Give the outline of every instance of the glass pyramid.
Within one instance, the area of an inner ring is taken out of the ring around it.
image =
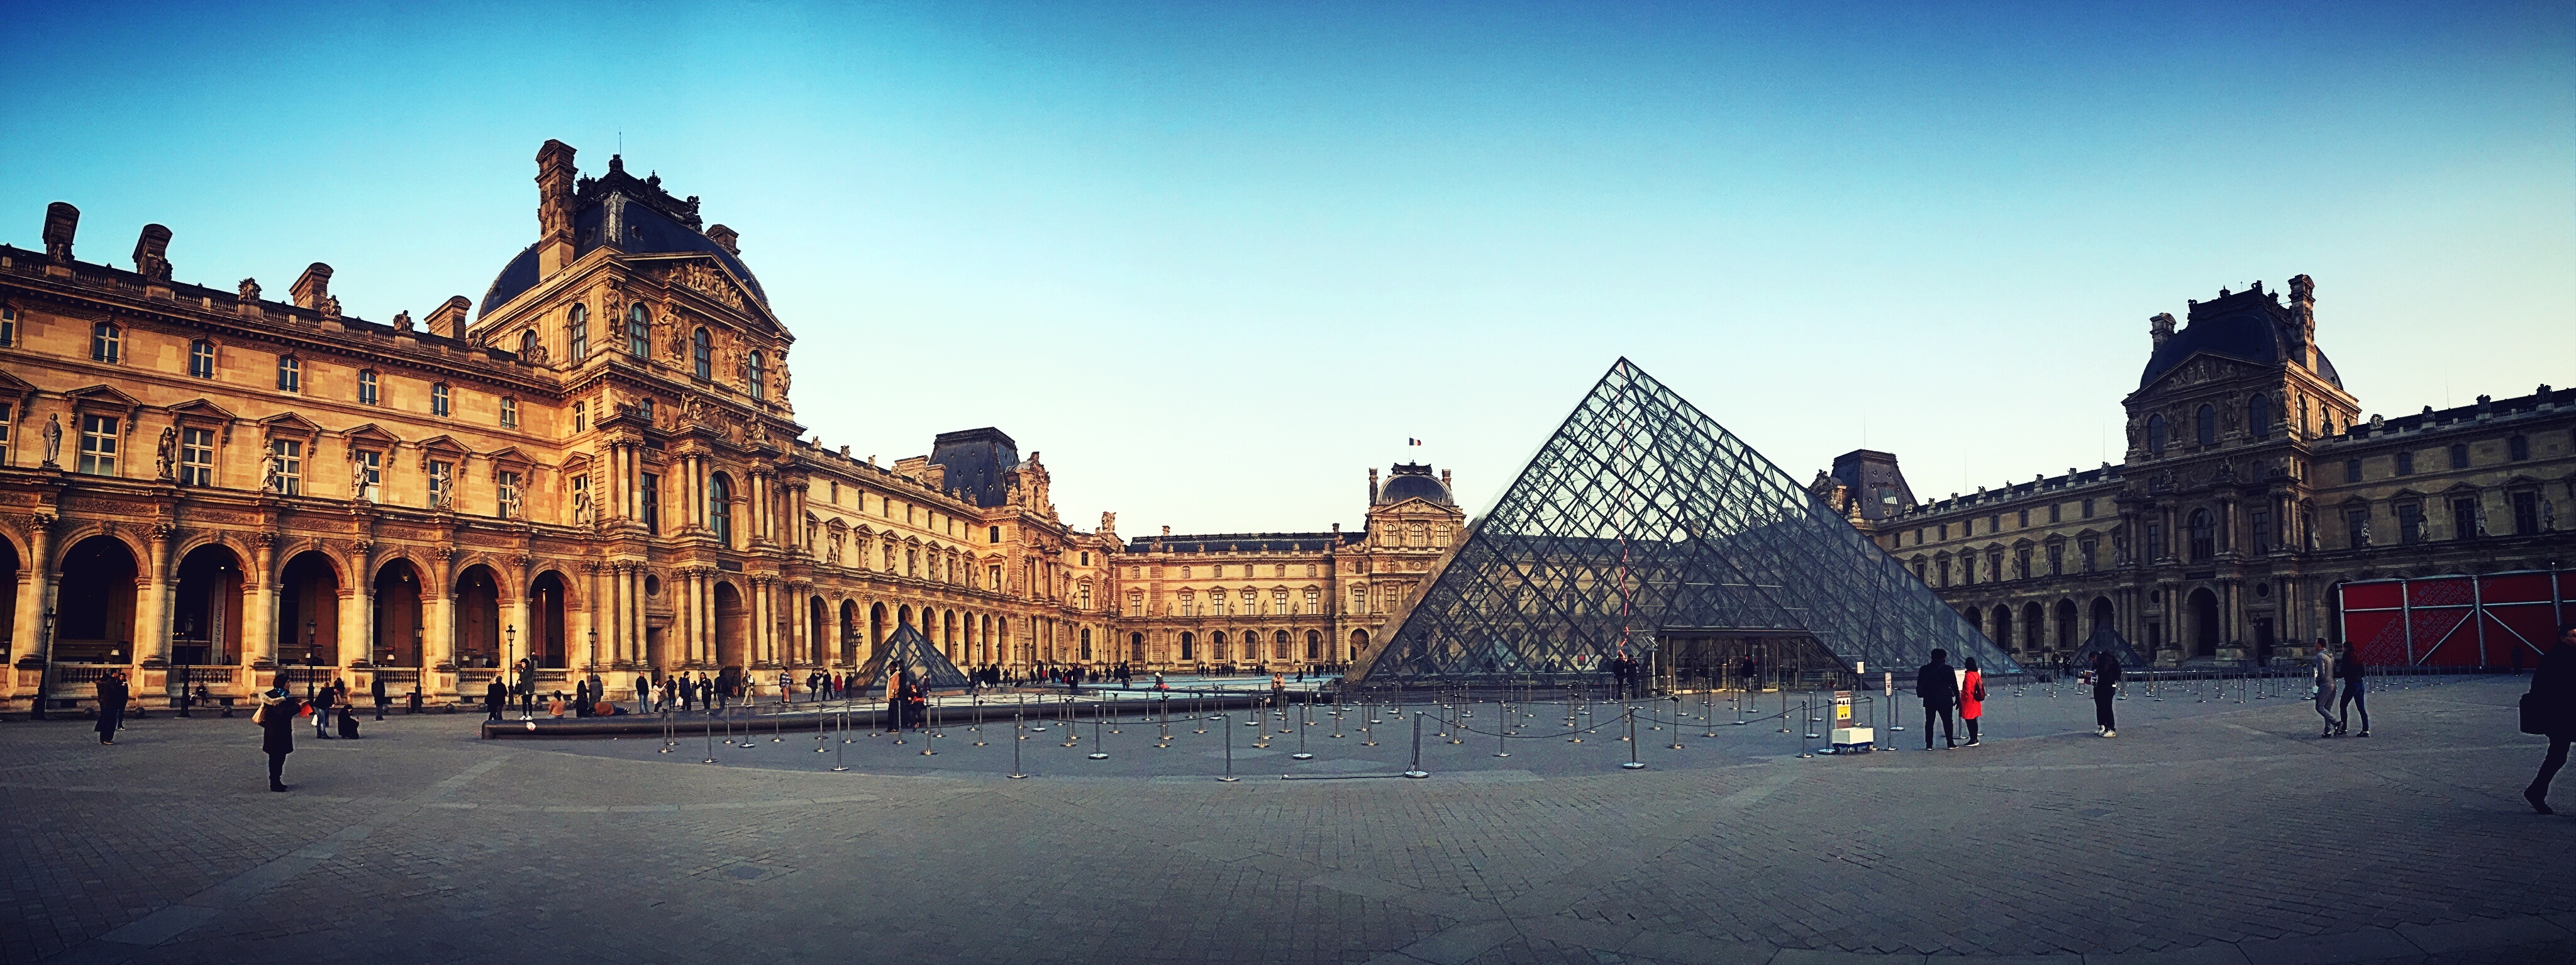
[[[1989,674],[2015,673],[2016,664],[1895,560],[1758,453],[1623,357],[1617,362],[1538,451],[1497,503],[1437,567],[1383,644],[1360,659],[1346,679],[1353,683],[1469,682],[1608,673],[1610,661],[1623,651],[1652,667],[1657,648],[1684,636],[1739,636],[1778,641],[1777,653],[1822,651],[1839,668],[1903,673],[1927,662],[1932,648],[1948,649],[1954,666],[1976,656]]]
[[[853,688],[874,696],[882,694],[893,672],[908,671],[917,685],[926,690],[950,690],[967,688],[970,683],[963,672],[917,630],[908,623],[899,625],[881,650],[859,669]]]

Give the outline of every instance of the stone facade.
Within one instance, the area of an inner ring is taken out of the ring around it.
[[[2315,287],[2305,275],[2293,278],[2288,302],[2260,287],[2191,304],[2189,326],[2178,330],[2171,314],[2151,318],[2153,353],[2137,389],[2125,398],[2128,446],[2124,462],[1917,503],[1887,454],[1856,450],[1819,475],[1812,488],[2024,662],[2048,662],[2107,627],[2163,665],[2303,657],[2317,638],[2340,642],[2335,586],[2362,579],[2565,567],[2576,554],[2576,537],[2558,519],[2576,506],[2576,391],[2542,387],[2529,395],[2398,417],[2368,416],[2315,343]]]
[[[74,257],[79,213],[66,203],[48,209],[41,251],[0,245],[0,569],[15,587],[0,598],[0,628],[14,673],[0,677],[0,703],[23,710],[42,686],[59,698],[86,697],[99,674],[124,666],[151,706],[187,678],[218,696],[246,695],[278,675],[345,679],[363,692],[373,677],[436,702],[477,693],[515,659],[532,658],[541,690],[572,689],[571,677],[593,670],[624,691],[639,668],[745,675],[772,694],[779,676],[853,667],[900,624],[915,625],[960,665],[1108,664],[1120,642],[1196,626],[1165,602],[1183,586],[1206,598],[1226,561],[1226,587],[1255,593],[1274,666],[1344,662],[1380,608],[1345,587],[1395,588],[1432,548],[1409,540],[1435,522],[1443,546],[1462,516],[1445,497],[1370,506],[1391,542],[1298,533],[1297,547],[1254,552],[1215,548],[1216,537],[1123,543],[1108,512],[1087,532],[1061,520],[1043,462],[994,428],[941,435],[931,453],[885,464],[825,445],[794,417],[789,356],[795,340],[740,256],[740,235],[612,159],[603,177],[579,177],[572,148],[549,140],[538,153],[538,240],[506,266],[479,303],[457,295],[415,321],[407,311],[381,323],[342,313],[327,264],[313,264],[276,302],[251,278],[225,288],[172,281],[168,228],[145,226],[128,270]],[[1169,644],[1144,650],[1149,668],[1191,665]],[[1129,597],[1154,600],[1142,617],[1119,612]]]

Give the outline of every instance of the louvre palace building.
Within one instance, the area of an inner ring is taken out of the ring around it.
[[[1861,449],[1839,457],[1809,487],[2024,664],[2040,666],[2098,644],[2158,665],[2233,665],[2305,656],[2319,639],[2342,645],[2338,587],[2361,580],[2570,569],[2576,550],[2567,515],[2576,503],[2576,391],[2542,385],[2532,392],[2392,417],[2366,412],[2317,342],[2316,285],[2302,274],[2289,280],[2287,298],[2262,286],[2189,303],[2186,320],[2159,313],[2150,320],[2150,350],[2136,389],[2124,398],[2127,444],[2124,461],[1921,500],[1908,488],[1894,454]],[[2484,651],[2484,662],[2501,666],[2507,652],[2500,644]],[[2539,599],[2565,611],[2557,590],[2543,590]]]
[[[914,627],[961,666],[1291,670],[1337,666],[1367,647],[1464,524],[1444,473],[1416,464],[1369,472],[1363,524],[1351,531],[1121,537],[1110,512],[1081,530],[1059,516],[1041,458],[995,427],[939,434],[925,453],[882,466],[821,445],[791,405],[793,337],[743,256],[740,235],[611,157],[603,175],[581,176],[572,147],[549,140],[536,155],[536,242],[507,260],[478,303],[460,295],[423,313],[372,320],[342,311],[328,264],[314,263],[274,298],[254,278],[219,287],[176,281],[168,227],[142,225],[127,266],[76,257],[80,212],[61,202],[44,212],[40,250],[0,244],[0,575],[0,641],[15,672],[0,679],[0,707],[65,706],[92,697],[97,679],[123,668],[146,706],[161,706],[181,684],[236,698],[286,679],[341,679],[438,704],[473,696],[524,658],[544,691],[593,671],[624,687],[639,670],[743,678],[772,695],[780,677],[856,668],[900,626]]]

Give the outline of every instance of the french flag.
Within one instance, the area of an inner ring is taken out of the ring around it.
[[[1423,441],[1416,438],[1408,438],[1408,446],[1419,446],[1423,445]]]

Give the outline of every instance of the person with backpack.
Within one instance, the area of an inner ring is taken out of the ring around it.
[[[2116,724],[2114,706],[2122,669],[2117,659],[2107,651],[2097,651],[2092,659],[2091,674],[2092,696],[2095,704],[2097,717],[2097,735],[2104,738],[2116,738]]]
[[[1980,745],[1980,722],[1983,702],[1988,698],[1978,661],[1973,656],[1965,660],[1964,673],[1960,683],[1959,716],[1964,723],[1968,738],[1964,746],[1973,747]]]
[[[1938,717],[1946,749],[1956,749],[1957,743],[1953,730],[1953,713],[1960,695],[1959,681],[1947,660],[1947,650],[1935,648],[1931,653],[1931,661],[1918,669],[1916,692],[1924,709],[1924,737],[1926,750],[1932,749],[1932,725]]]
[[[2550,742],[2540,770],[2523,794],[2538,814],[2555,814],[2545,800],[2551,783],[2566,762],[2571,743],[2576,741],[2576,622],[2561,626],[2556,646],[2541,658],[2533,673],[2531,685],[2521,704],[2522,732],[2546,735]]]
[[[2362,729],[2357,736],[2365,738],[2370,736],[2369,716],[2364,698],[2365,692],[2366,665],[2357,648],[2348,644],[2344,652],[2344,656],[2337,668],[2337,675],[2343,683],[2335,729],[2339,735],[2346,732],[2351,710],[2357,705],[2361,709]]]

